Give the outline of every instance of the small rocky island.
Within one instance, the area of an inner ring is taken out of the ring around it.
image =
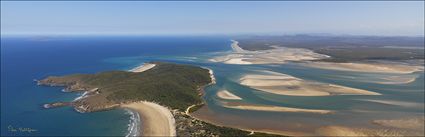
[[[71,102],[56,102],[43,105],[46,108],[50,108],[64,106],[73,106],[76,111],[83,113],[87,112],[102,111],[112,109],[119,107],[123,104],[127,104],[140,101],[153,102],[166,107],[170,110],[175,120],[175,135],[180,136],[255,136],[259,135],[262,136],[271,134],[257,133],[214,125],[191,117],[189,113],[194,111],[204,104],[201,92],[204,86],[213,83],[213,79],[210,74],[210,70],[195,66],[177,64],[160,62],[152,62],[153,66],[147,70],[142,72],[116,71],[109,71],[92,74],[75,74],[63,76],[50,76],[36,82],[40,85],[53,86],[64,86],[66,92],[84,92],[82,96]]]

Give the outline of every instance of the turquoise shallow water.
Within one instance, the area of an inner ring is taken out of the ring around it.
[[[391,100],[424,104],[424,72],[409,74],[418,76],[415,82],[404,84],[381,84],[370,82],[390,74],[361,73],[325,70],[305,67],[292,63],[280,65],[235,65],[209,62],[208,59],[230,52],[230,43],[229,38],[223,37],[86,37],[70,37],[72,38],[53,39],[49,41],[34,41],[28,38],[2,38],[1,101],[1,127],[2,135],[116,135],[122,136],[127,134],[130,115],[123,110],[117,110],[83,114],[79,113],[68,107],[47,110],[41,108],[42,104],[57,101],[69,101],[80,95],[76,93],[62,93],[60,87],[44,87],[38,86],[31,80],[42,78],[51,75],[61,75],[75,73],[91,73],[109,70],[127,70],[149,61],[163,61],[196,65],[211,68],[214,72],[217,84],[206,87],[204,98],[208,105],[197,113],[207,120],[226,125],[252,129],[263,129],[308,132],[312,132],[319,127],[329,125],[340,125],[364,127],[375,127],[369,123],[370,120],[386,118],[398,118],[424,115],[424,107],[408,107],[361,101],[366,99],[379,100]],[[298,78],[368,90],[384,94],[380,96],[347,95],[343,96],[305,97],[278,95],[256,90],[239,84],[238,80],[242,75],[259,73],[260,70],[267,70],[287,74]],[[337,114],[327,115],[303,113],[268,112],[258,111],[237,110],[222,107],[220,102],[225,101],[216,97],[216,92],[225,89],[244,99],[236,102],[299,108],[336,110]],[[28,127],[38,130],[32,133],[20,132],[11,132],[8,127]]]
[[[280,65],[209,65],[213,69],[217,79],[217,84],[207,88],[205,98],[208,103],[208,111],[203,110],[197,114],[197,117],[213,121],[220,124],[251,129],[269,129],[275,131],[294,131],[308,133],[313,133],[317,128],[325,126],[336,125],[352,127],[377,127],[370,122],[379,119],[394,119],[414,117],[422,117],[424,114],[424,72],[418,72],[411,74],[393,74],[371,73],[350,72],[326,70],[304,67],[292,63]],[[262,70],[267,70],[286,74],[307,80],[339,85],[372,91],[383,94],[378,96],[356,95],[325,96],[317,97],[308,97],[279,95],[256,90],[239,84],[238,81],[240,77],[246,74],[256,74]],[[221,101],[227,101],[221,99],[216,96],[216,92],[221,89],[227,89],[244,100],[240,101],[235,101],[256,104],[300,108],[333,110],[337,113],[328,115],[318,114],[279,112],[268,112],[228,109],[221,106]],[[399,75],[413,75],[417,77],[415,81],[407,84],[381,84],[372,82],[384,76],[396,76]],[[364,100],[388,100],[402,102],[407,102],[415,106],[402,106],[363,101]]]
[[[193,55],[169,57],[162,56],[152,57],[148,59],[141,57],[133,57],[119,58],[111,59],[120,62],[123,60],[132,60],[136,61],[146,59],[145,61],[158,60],[168,61],[186,64],[192,64],[210,68],[214,71],[217,83],[206,88],[204,98],[207,102],[207,106],[194,114],[199,118],[214,122],[219,124],[250,129],[269,129],[275,131],[293,131],[309,133],[313,133],[317,128],[330,125],[336,125],[354,127],[369,127],[376,128],[376,125],[371,124],[371,120],[384,119],[396,119],[423,116],[424,112],[423,104],[424,100],[424,72],[419,72],[408,74],[395,74],[373,73],[352,72],[328,70],[313,68],[309,68],[292,63],[277,65],[236,65],[208,62],[210,58],[228,53],[229,51],[219,53],[197,54]],[[246,74],[257,74],[263,70],[272,71],[287,74],[302,79],[332,84],[367,90],[383,94],[378,96],[356,95],[323,96],[317,97],[288,96],[269,93],[253,89],[239,84],[239,78]],[[233,102],[239,102],[256,104],[311,109],[322,109],[335,111],[336,113],[328,115],[305,113],[271,112],[229,109],[222,106],[222,101]],[[415,81],[407,84],[382,84],[374,82],[382,80],[381,78],[388,76],[398,76],[401,75],[412,75],[417,77]],[[223,89],[227,90],[243,99],[242,101],[231,101],[218,98],[216,92]],[[388,100],[402,102],[409,102],[417,106],[410,107],[384,104],[380,103],[364,101],[365,100]]]

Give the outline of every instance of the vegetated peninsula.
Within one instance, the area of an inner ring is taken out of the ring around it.
[[[63,76],[51,76],[37,82],[40,85],[57,86],[64,86],[66,92],[85,92],[82,96],[71,102],[59,102],[47,104],[43,107],[47,108],[63,106],[73,106],[78,112],[89,112],[106,110],[118,107],[129,108],[139,112],[144,122],[141,129],[142,135],[191,136],[213,136],[217,135],[230,136],[265,135],[269,134],[249,132],[237,129],[213,125],[191,117],[189,113],[194,111],[204,103],[201,98],[203,86],[213,83],[213,78],[210,70],[195,66],[158,62],[153,62],[143,67],[138,67],[138,70],[126,71],[109,71],[92,74],[75,74]],[[167,131],[157,131],[163,129],[151,129],[155,127],[164,127],[168,127]],[[148,123],[154,119],[161,119],[164,124],[160,126],[161,122],[154,122]]]

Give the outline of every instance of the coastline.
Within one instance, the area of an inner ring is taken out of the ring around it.
[[[150,69],[156,66],[156,64],[150,63],[145,63],[141,65],[134,68],[128,71],[133,72],[142,72]]]
[[[176,136],[176,121],[171,111],[167,108],[156,103],[144,101],[136,102],[124,104],[119,105],[122,108],[127,109],[136,114],[132,114],[131,119],[129,126],[129,132],[127,136]],[[150,63],[145,63],[128,71],[133,72],[141,72],[146,71],[156,66]],[[214,72],[210,68],[200,67],[208,70],[210,75],[211,83],[204,86],[206,86],[217,83],[213,73]],[[189,116],[193,118],[189,113],[189,110],[196,105],[193,105],[188,107],[184,113]]]
[[[177,105],[171,104],[166,100],[155,101],[143,98],[124,101],[111,101],[106,99],[108,91],[102,85],[97,89],[98,85],[92,85],[81,82],[81,79],[87,78],[91,78],[92,75],[88,74],[81,75],[77,75],[55,76],[48,77],[38,82],[38,85],[59,86],[63,86],[71,91],[82,92],[80,96],[74,99],[74,101],[70,103],[66,102],[60,102],[45,104],[44,107],[49,108],[58,107],[68,105],[72,105],[76,111],[81,113],[107,110],[120,108],[125,110],[126,115],[129,115],[130,120],[129,121],[126,136],[168,136],[185,135],[191,136],[195,135],[210,136],[227,134],[231,135],[244,135],[245,132],[238,130],[225,127],[219,127],[194,118],[189,115],[191,108],[196,110],[204,104],[194,101],[188,104]],[[114,81],[120,81],[129,75],[132,76],[140,76],[138,73],[146,71],[156,66],[160,70],[164,68],[169,68],[174,66],[171,64],[165,64],[163,68],[162,63],[146,63],[131,69],[127,70],[127,72],[119,71],[101,73],[101,75],[95,78],[103,80],[111,79],[110,75],[117,75],[118,79]],[[197,84],[197,88],[192,90],[194,91],[199,99],[203,92],[203,88],[216,83],[213,70],[203,67],[203,69],[199,68],[192,68],[194,71],[198,71],[203,74],[202,80]],[[165,73],[170,72],[166,69],[161,71],[161,73]],[[185,74],[192,73],[192,71],[183,71]],[[154,92],[163,90],[157,88]],[[164,106],[161,106],[155,102],[161,103]],[[142,79],[142,77],[138,77],[134,79]],[[132,89],[124,89],[123,92]],[[156,72],[154,71],[149,71],[147,73]],[[178,108],[172,111],[171,108]],[[137,88],[135,92],[140,92]],[[193,103],[195,105],[188,106]],[[185,108],[186,112],[182,112]],[[213,128],[210,132],[209,128]],[[202,128],[204,130],[197,131]],[[230,129],[231,133],[227,133]],[[109,77],[104,78],[105,75]]]
[[[138,133],[141,135],[146,136],[176,136],[175,123],[175,122],[174,118],[169,109],[155,103],[144,101],[140,101],[142,102],[137,102],[126,104],[122,104],[119,106],[123,108],[130,109],[138,113],[140,117],[139,125],[141,125],[140,122],[143,121],[143,125],[140,128]]]
[[[209,70],[210,77],[211,81],[212,82],[206,85],[206,86],[214,84],[216,84],[216,81],[213,70],[209,68],[205,67],[201,67],[201,68]]]
[[[139,136],[141,135],[140,131],[141,127],[140,127],[141,122],[140,115],[138,112],[131,109],[124,108],[124,110],[127,112],[125,113],[130,115],[129,125],[128,123],[128,130],[127,128],[128,132],[127,135],[124,137],[128,137]]]
[[[120,107],[123,108],[128,109],[134,113],[135,113],[137,119],[132,119],[132,123],[133,128],[129,130],[128,136],[176,136],[175,121],[173,116],[168,108],[152,102],[143,101],[139,102],[135,102],[126,104],[121,104]],[[156,66],[156,64],[149,63],[145,63],[141,65],[134,68],[128,71],[138,73],[146,71]],[[164,128],[166,130],[160,130]],[[140,122],[143,121],[143,124]]]

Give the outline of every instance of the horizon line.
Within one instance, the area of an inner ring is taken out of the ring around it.
[[[161,34],[157,33],[145,34],[115,33],[106,33],[102,34],[98,33],[64,33],[60,34],[48,33],[41,34],[31,33],[18,33],[6,34],[2,33],[1,32],[0,37],[28,37],[26,36],[33,37],[39,37],[48,36],[46,37],[52,36],[50,37],[59,36],[295,36],[299,35],[316,36],[360,36],[381,37],[425,37],[425,34],[419,35],[421,34],[415,35],[393,35],[371,34],[356,34],[336,33],[238,33],[230,34],[232,33],[227,34],[223,33],[197,33],[189,34],[179,33]]]

